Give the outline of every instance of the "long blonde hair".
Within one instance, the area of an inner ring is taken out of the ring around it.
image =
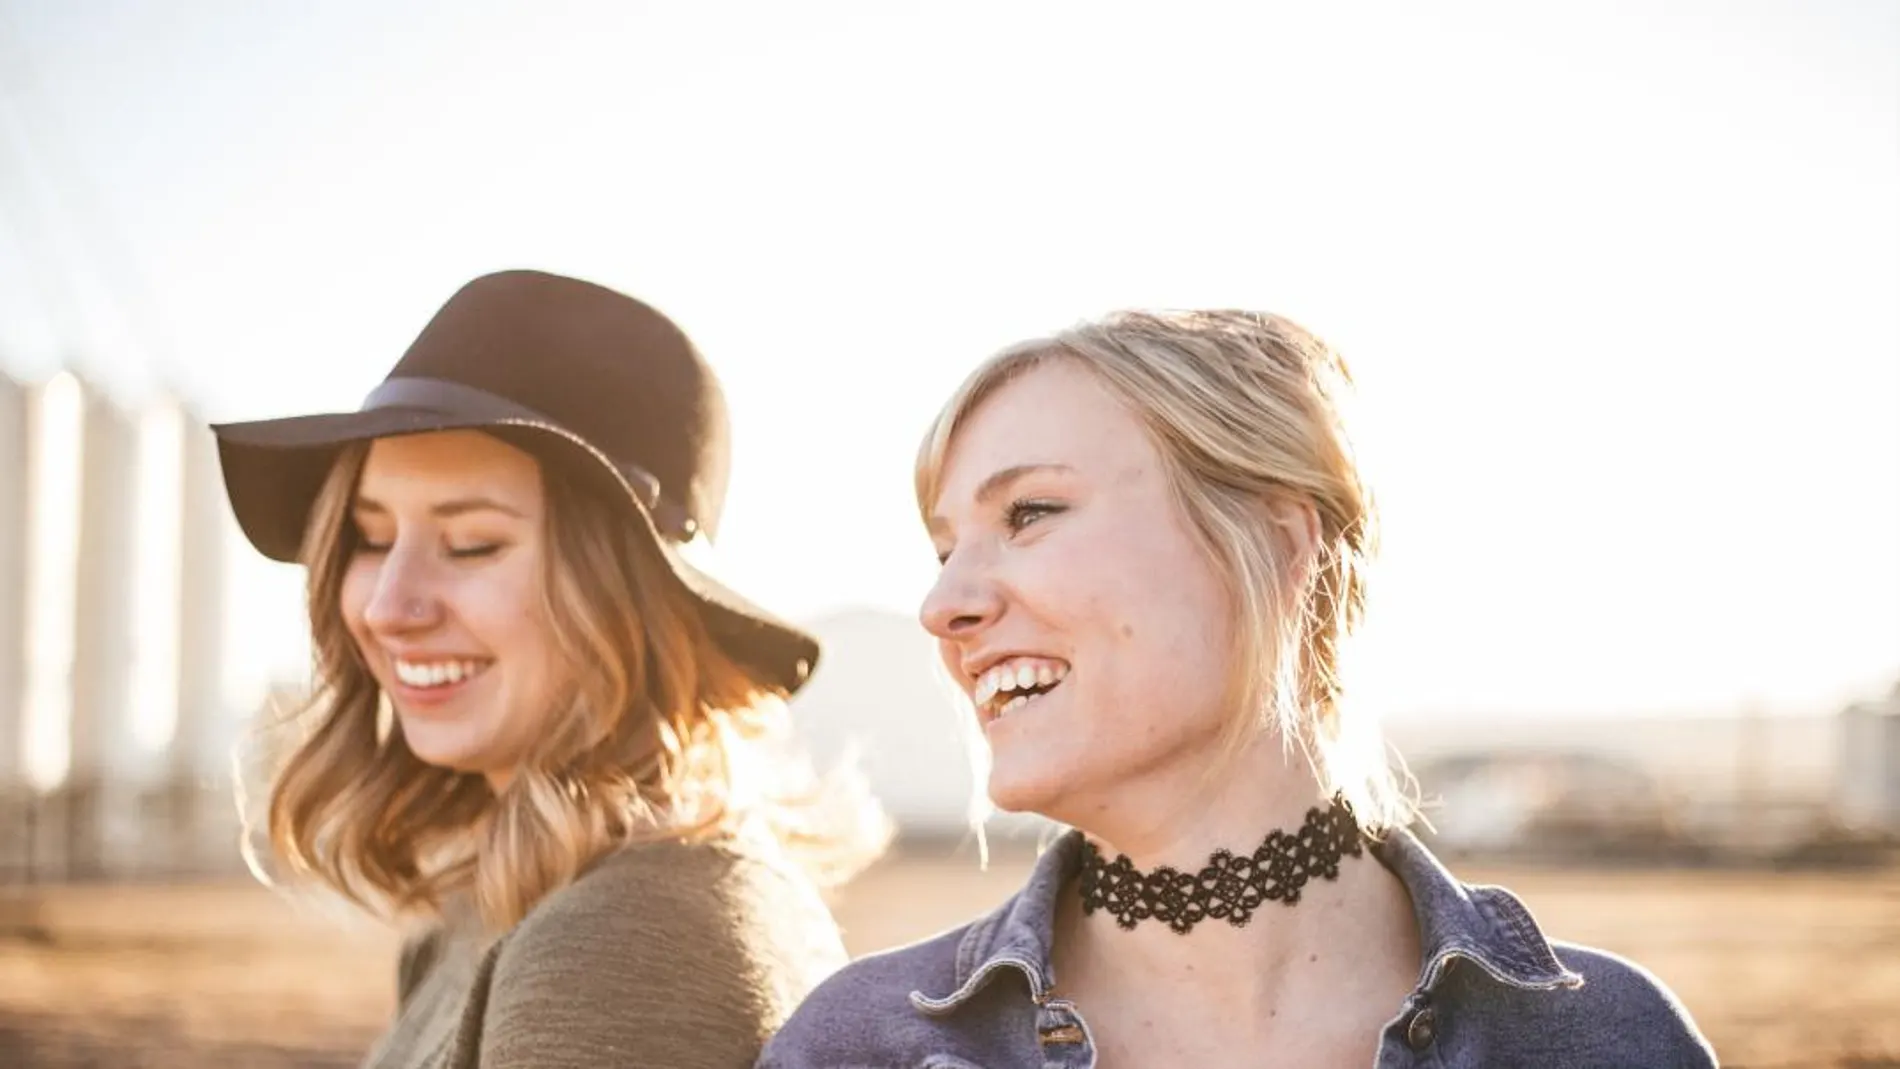
[[[1352,377],[1341,356],[1301,326],[1279,316],[1245,311],[1125,312],[1003,350],[973,371],[943,408],[923,440],[915,470],[916,502],[926,517],[934,506],[944,462],[957,432],[982,401],[1016,378],[1047,360],[1068,360],[1088,370],[1144,424],[1163,459],[1176,500],[1234,594],[1236,633],[1234,702],[1223,753],[1233,756],[1251,733],[1267,722],[1305,753],[1324,789],[1344,796],[1369,832],[1411,821],[1416,807],[1373,718],[1349,709],[1344,700],[1341,651],[1365,612],[1367,567],[1376,551],[1376,507],[1352,448],[1346,415]],[[1320,533],[1312,560],[1300,561],[1267,510],[1274,505],[1311,507]]]
[[[314,506],[303,550],[316,686],[288,722],[296,730],[272,779],[265,825],[270,847],[293,874],[315,878],[361,906],[383,915],[437,914],[452,897],[465,893],[489,928],[505,929],[608,852],[637,841],[708,838],[748,823],[766,827],[821,883],[844,879],[876,857],[889,839],[889,825],[860,780],[843,773],[820,781],[786,747],[790,721],[783,692],[761,683],[710,638],[698,608],[622,503],[542,460],[548,547],[542,608],[575,681],[571,701],[499,796],[482,776],[428,765],[409,748],[341,616],[339,596],[357,541],[349,511],[369,448],[361,443],[339,457]]]

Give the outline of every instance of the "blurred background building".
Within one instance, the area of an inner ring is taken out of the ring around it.
[[[131,408],[77,375],[62,373],[38,385],[7,380],[0,404],[0,491],[6,506],[0,510],[0,619],[10,640],[0,658],[0,797],[7,827],[0,834],[0,870],[14,881],[169,875],[230,866],[235,840],[228,757],[244,715],[228,707],[219,683],[224,666],[223,578],[230,532],[210,432],[173,400],[160,396]]]

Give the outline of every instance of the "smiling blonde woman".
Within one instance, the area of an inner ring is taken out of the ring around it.
[[[1039,861],[1025,887],[993,913],[934,939],[855,962],[820,987],[768,1047],[761,1064],[773,1069],[916,1065],[994,1069],[1107,1066],[1491,1067],[1712,1066],[1712,1053],[1672,995],[1639,967],[1602,951],[1550,941],[1509,891],[1460,883],[1404,828],[1411,815],[1377,730],[1349,700],[1339,651],[1364,612],[1376,516],[1344,419],[1347,365],[1318,338],[1282,317],[1248,312],[1126,313],[1011,349],[982,365],[950,400],[925,438],[916,470],[917,503],[942,569],[919,614],[970,701],[991,755],[988,792],[1001,809],[1035,812],[1072,827]]]
[[[681,330],[648,305],[588,282],[516,270],[474,280],[444,306],[359,411],[217,426],[229,497],[245,534],[265,556],[305,564],[317,686],[270,792],[266,831],[278,866],[383,914],[420,920],[399,964],[399,1012],[368,1066],[510,1069],[645,1065],[726,1069],[747,1065],[805,992],[844,961],[843,945],[816,888],[873,857],[887,833],[880,813],[846,781],[817,783],[780,752],[791,696],[814,667],[817,643],[692,566],[686,548],[716,533],[727,481],[727,414],[717,381]]]

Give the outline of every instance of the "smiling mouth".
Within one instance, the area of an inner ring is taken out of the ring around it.
[[[453,686],[474,679],[485,671],[491,662],[472,660],[414,661],[396,658],[391,663],[396,679],[405,686],[416,690],[431,690]]]
[[[972,695],[973,701],[985,723],[999,720],[1037,701],[1060,685],[1069,673],[1069,667],[1065,662],[1039,658],[1013,658],[987,670],[978,679]]]

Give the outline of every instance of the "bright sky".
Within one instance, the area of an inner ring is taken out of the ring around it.
[[[1725,710],[1745,701],[1812,713],[1886,687],[1900,667],[1900,4],[1840,3],[1350,5],[735,3],[462,4],[0,1],[0,365],[43,378],[62,355],[134,393],[164,381],[215,420],[353,407],[460,282],[496,267],[533,266],[587,277],[648,298],[680,320],[723,373],[736,425],[736,469],[721,551],[724,574],[759,600],[798,617],[863,603],[911,613],[935,570],[908,497],[910,455],[924,423],[965,370],[997,346],[1121,305],[1249,305],[1291,314],[1343,347],[1359,373],[1388,536],[1359,694],[1391,713]],[[295,673],[302,656],[295,570],[259,563],[244,547],[232,596],[239,682]]]

